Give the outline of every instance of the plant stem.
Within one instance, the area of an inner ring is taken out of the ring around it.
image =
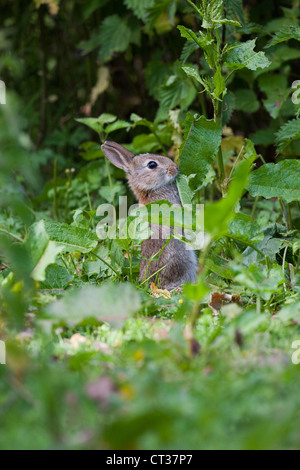
[[[10,236],[16,240],[22,243],[23,243],[23,239],[22,239],[16,235],[6,230],[7,229],[0,228],[0,232],[2,232]]]
[[[220,182],[223,193],[223,185],[225,177],[225,172],[223,159],[222,150],[221,146],[220,145],[217,155],[217,159],[219,174]],[[216,101],[213,103],[214,107],[214,121],[222,127],[222,102]]]
[[[289,212],[288,205],[287,208],[281,198],[279,198],[279,202],[282,210],[283,216],[286,226],[287,230],[292,230],[292,226],[291,213]]]
[[[90,253],[101,261],[107,266],[116,274],[119,279],[120,277],[120,276],[118,272],[108,263],[101,257],[95,253]]]
[[[91,210],[91,213],[93,209],[92,208],[92,204],[89,191],[88,187],[88,183],[86,183],[85,186],[88,202],[90,212]],[[93,217],[92,219],[92,216],[90,216],[92,224],[93,231],[95,229]]]

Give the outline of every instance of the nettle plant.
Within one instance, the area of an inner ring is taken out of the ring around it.
[[[238,12],[236,12],[237,19],[229,19],[225,17],[224,5],[222,0],[205,0],[196,5],[190,0],[186,0],[194,10],[196,17],[201,21],[201,29],[196,32],[182,25],[178,26],[181,36],[186,38],[188,42],[185,47],[188,54],[198,49],[203,54],[209,70],[204,69],[205,75],[201,64],[185,65],[181,68],[208,96],[213,104],[214,116],[214,122],[210,122],[202,117],[193,120],[193,125],[200,130],[208,130],[215,135],[214,146],[204,156],[200,155],[202,165],[206,167],[212,163],[212,159],[217,155],[217,161],[220,184],[223,192],[226,188],[224,164],[221,148],[222,120],[224,105],[224,99],[227,93],[227,86],[235,71],[246,68],[252,70],[269,67],[270,62],[263,52],[254,52],[256,40],[254,39],[243,42],[236,42],[229,44],[226,40],[226,27],[236,28],[243,27],[238,20]],[[186,123],[190,132],[191,126],[191,120],[189,116]],[[185,161],[184,147],[181,155],[183,166]],[[188,134],[186,140],[190,138]]]
[[[254,161],[264,160],[255,151],[253,143],[247,138],[242,141],[232,166],[225,171],[226,153],[221,150],[223,127],[228,121],[233,108],[230,87],[233,83],[234,76],[244,70],[251,74],[255,72],[260,79],[258,83],[267,85],[269,73],[264,72],[274,66],[263,51],[255,51],[257,39],[252,36],[254,31],[263,29],[257,25],[245,23],[243,9],[240,2],[216,0],[205,0],[195,3],[190,0],[185,1],[192,9],[196,26],[192,29],[182,25],[176,26],[186,40],[179,62],[174,62],[173,73],[155,94],[160,103],[154,123],[135,115],[131,116],[130,121],[117,120],[116,116],[103,114],[98,118],[87,118],[78,120],[97,131],[102,142],[115,131],[121,129],[132,130],[139,126],[147,127],[150,134],[142,134],[135,137],[131,145],[127,146],[132,152],[161,152],[165,154],[172,144],[179,146],[180,177],[177,183],[183,205],[198,201],[201,190],[215,182],[215,186],[222,194],[224,201],[212,202],[216,197],[215,190],[210,191],[211,198],[206,210],[205,219],[205,229],[213,240],[219,240],[224,234],[256,249],[257,236],[251,224],[259,197],[269,198],[279,198],[285,222],[288,229],[293,229],[292,215],[289,204],[299,200],[300,181],[295,175],[299,174],[300,162],[295,159],[283,160],[278,163],[263,164],[257,171],[253,166]],[[276,136],[278,154],[299,137],[299,119],[292,119],[281,127]],[[300,29],[296,26],[284,26],[266,45],[266,50],[292,38],[298,38]],[[236,212],[236,205],[246,189],[255,199],[251,216]],[[273,104],[275,88],[272,95],[264,102],[265,108],[277,117],[282,103]],[[213,110],[213,119],[208,119],[202,97],[204,93]],[[198,94],[201,113],[188,112],[183,123],[182,116],[187,108],[198,109],[195,99]],[[253,39],[237,42],[236,38],[250,32]],[[236,92],[236,100],[243,97],[249,92],[245,89],[243,94]],[[151,64],[152,81],[156,81],[160,72],[156,76]],[[241,178],[242,170],[236,171],[242,162],[244,174]],[[196,58],[196,63],[188,62],[192,56]],[[234,108],[241,109],[240,103],[236,103]],[[268,95],[271,84],[265,88]],[[148,85],[152,88],[147,71]],[[217,179],[214,170],[216,165],[218,173]],[[185,128],[181,137],[181,124]],[[275,77],[271,74],[270,82]],[[285,100],[290,96],[286,93]],[[246,104],[244,111],[248,111]],[[264,258],[263,252],[259,255]]]

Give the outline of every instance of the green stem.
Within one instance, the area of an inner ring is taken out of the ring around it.
[[[16,240],[22,243],[23,243],[23,239],[22,239],[16,235],[6,230],[7,229],[0,228],[0,232],[2,232],[10,236]]]
[[[120,276],[118,272],[108,263],[101,257],[95,253],[90,253],[101,261],[107,266],[116,274],[119,279],[120,277]]]
[[[190,0],[186,0],[186,2],[199,14],[202,18],[201,12],[194,3]]]
[[[257,205],[258,204],[259,196],[256,196],[253,206],[251,214],[251,219],[253,220]]]
[[[281,198],[279,198],[280,205],[282,210],[283,216],[286,226],[287,230],[292,230],[292,225],[291,216],[288,212],[288,210]]]

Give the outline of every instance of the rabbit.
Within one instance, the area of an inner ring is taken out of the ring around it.
[[[122,146],[114,142],[106,141],[101,147],[105,155],[115,166],[124,170],[130,186],[140,205],[143,205],[161,200],[168,200],[172,205],[181,206],[180,196],[175,182],[178,172],[178,166],[169,158],[151,153],[135,155]],[[155,226],[159,231],[158,239],[149,238],[141,243],[141,259],[139,276],[138,280],[142,283],[145,279],[149,280],[148,284],[156,280],[157,272],[161,268],[165,266],[158,274],[159,287],[170,291],[179,287],[186,282],[195,282],[197,269],[197,258],[194,250],[187,250],[185,244],[173,238],[167,244],[160,226]],[[160,257],[155,256],[153,261],[148,261],[151,256],[161,251]],[[151,230],[155,230],[154,224],[150,224]]]

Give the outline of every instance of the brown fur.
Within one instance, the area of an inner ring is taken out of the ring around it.
[[[159,155],[149,154],[144,154],[135,156],[122,146],[114,142],[105,142],[102,146],[102,150],[110,161],[116,166],[123,169],[126,173],[129,184],[139,203],[142,205],[161,200],[167,200],[172,204],[179,207],[181,203],[177,187],[174,181],[178,173],[178,167],[171,159]],[[163,235],[162,227],[151,224],[151,230],[159,234],[159,239],[149,239],[142,242],[141,246],[142,250],[142,254],[140,267],[139,283],[150,277],[149,283],[154,281],[156,277],[155,273],[164,266],[167,266],[158,274],[159,286],[170,290],[180,286],[185,282],[193,282],[196,280],[197,260],[194,251],[190,250],[186,250],[185,244],[173,238],[163,247],[166,241]],[[152,255],[162,251],[158,259],[150,263],[147,270],[148,261]],[[150,169],[146,166],[150,161],[154,161],[159,165],[154,169]]]

